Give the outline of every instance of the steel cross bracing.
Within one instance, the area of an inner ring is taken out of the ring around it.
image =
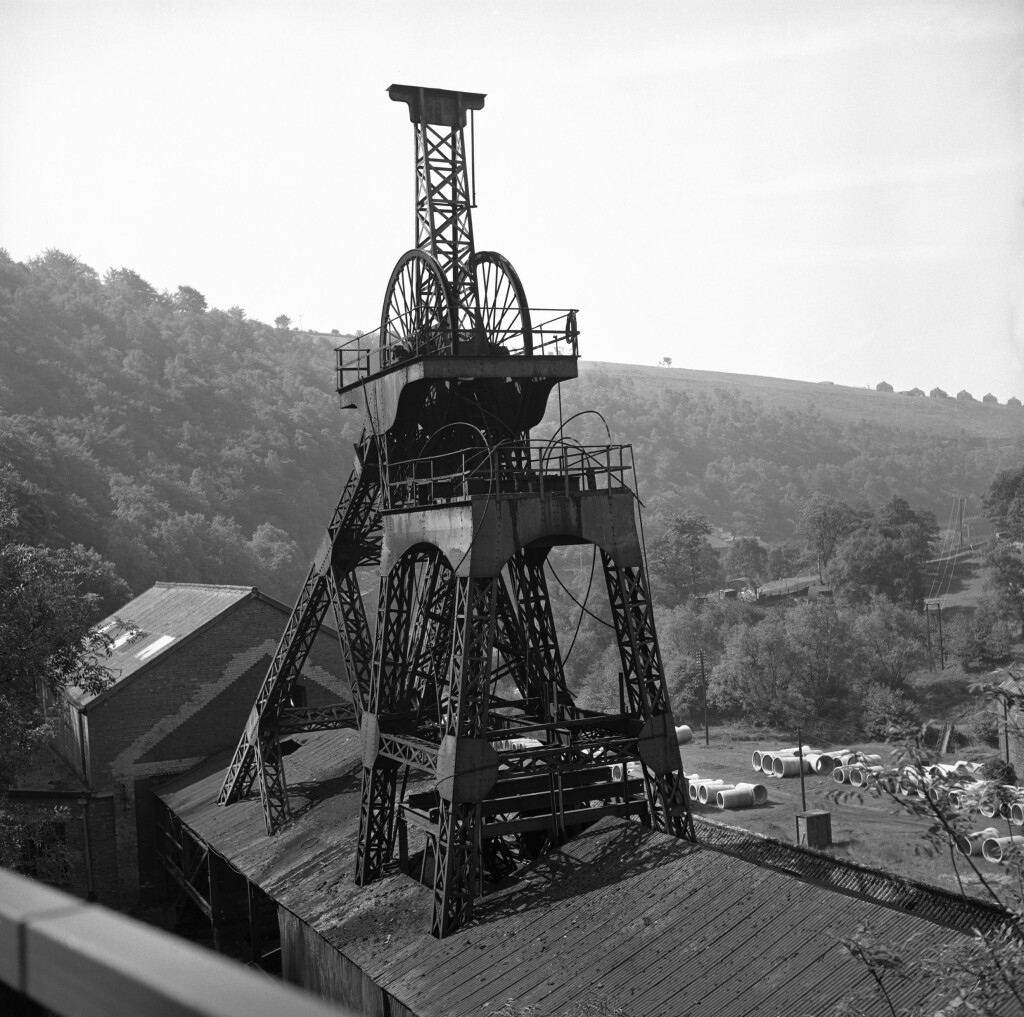
[[[319,553],[311,567],[255,701],[223,783],[217,803],[226,804],[248,794],[255,782],[258,787],[268,832],[274,833],[290,816],[282,755],[278,745],[281,734],[344,726],[357,727],[369,685],[369,650],[372,644],[354,571],[357,566],[379,562],[380,513],[377,506],[380,484],[375,442],[362,442],[363,463],[352,472],[333,515]],[[288,701],[330,603],[333,607],[353,701],[312,712],[288,707]]]
[[[469,331],[479,326],[479,302],[475,269],[473,265],[474,245],[464,139],[462,127],[437,126],[424,120],[418,126],[416,138],[416,246],[436,259],[450,288],[452,304],[456,311],[458,329]]]
[[[442,747],[454,755],[451,786],[441,789],[433,889],[434,899],[432,933],[440,939],[471,918],[473,898],[479,895],[478,883],[482,841],[480,805],[473,794],[460,787],[461,750],[482,744],[487,732],[489,676],[494,635],[497,579],[457,579],[453,649],[449,682],[449,700],[444,721]]]
[[[364,426],[375,434],[359,444],[363,465],[350,479],[266,678],[223,786],[225,803],[258,783],[269,830],[288,819],[288,799],[278,737],[346,722],[360,725],[363,760],[355,880],[362,885],[383,876],[398,845],[402,867],[412,873],[407,831],[413,827],[425,836],[419,877],[433,889],[432,933],[444,937],[469,920],[485,885],[601,815],[639,816],[664,831],[693,838],[693,827],[636,531],[634,501],[625,484],[621,447],[590,449],[565,440],[532,447],[529,429],[540,421],[553,384],[576,376],[576,312],[566,313],[567,356],[530,314],[521,283],[508,260],[494,252],[475,253],[463,131],[467,111],[483,108],[484,95],[395,85],[390,97],[408,104],[415,131],[417,248],[401,256],[388,283],[376,346],[355,345],[352,369],[339,348],[339,394],[365,409]],[[544,569],[549,550],[564,543],[599,544],[623,676],[623,705],[616,715],[579,707],[569,691]],[[320,710],[288,708],[288,697],[329,602],[335,613],[354,703]],[[380,564],[376,625],[371,638],[354,569],[362,564]],[[643,763],[643,778],[612,778],[613,764]],[[478,540],[483,523],[496,528]],[[410,773],[419,781],[407,794]]]
[[[649,598],[642,568],[627,568],[617,565],[602,548],[601,557],[623,671],[623,678],[631,709],[646,719],[658,716],[671,716],[661,656],[654,625],[653,606]],[[653,825],[656,829],[690,839],[695,839],[687,785],[680,767],[671,774],[653,773],[654,779],[645,781]]]

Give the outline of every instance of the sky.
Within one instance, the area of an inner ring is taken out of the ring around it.
[[[877,383],[1024,398],[1024,0],[539,0],[417,0],[0,0],[0,245],[19,261],[58,247],[97,269],[130,267],[160,290],[193,285],[216,307],[242,306],[250,317],[269,322],[283,313],[305,329],[351,332],[376,328],[391,268],[415,240],[413,134],[406,107],[388,100],[387,85],[401,83],[487,93],[485,108],[476,115],[476,247],[502,252],[516,267],[532,307],[579,308],[580,354],[589,360],[652,364],[670,356],[673,366],[871,387]]]

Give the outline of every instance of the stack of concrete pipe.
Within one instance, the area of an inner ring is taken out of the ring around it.
[[[700,778],[699,774],[687,775],[688,789],[690,800],[705,805],[713,805],[720,809],[733,809],[749,807],[766,803],[768,799],[768,792],[765,785],[757,783],[733,783],[717,778]]]
[[[765,804],[768,799],[768,791],[765,785],[758,783],[744,783],[740,782],[731,788],[721,787],[716,789],[714,803],[719,810],[743,808]]]
[[[1015,848],[1024,852],[1024,835],[1017,834],[1008,836],[995,836],[982,839],[982,854],[986,861],[994,863],[1006,862],[1008,854]]]
[[[752,755],[751,760],[753,769],[766,775],[775,777],[796,776],[800,773],[800,760],[799,755],[802,751],[804,758],[804,772],[810,772],[807,761],[807,756],[813,752],[809,746],[800,746],[768,751],[755,751]]]
[[[983,830],[965,834],[957,834],[954,839],[958,850],[963,854],[969,856],[981,856],[987,861],[998,864],[1006,861],[1010,851],[1016,848],[1024,850],[1024,834],[1004,835],[997,827],[989,827]]]
[[[985,840],[999,837],[1000,831],[994,827],[989,827],[983,830],[967,834],[957,833],[954,838],[957,849],[966,856],[977,856],[982,854],[983,844]]]
[[[848,783],[860,787],[866,786],[883,771],[881,755],[858,752],[846,752],[832,757],[835,761],[831,771],[834,781],[841,784]]]

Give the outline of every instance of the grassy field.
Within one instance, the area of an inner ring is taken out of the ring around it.
[[[583,361],[580,366],[582,374],[597,367],[613,372],[619,377],[634,379],[648,390],[686,390],[690,395],[722,389],[765,406],[792,409],[813,408],[824,418],[843,423],[855,423],[864,419],[903,430],[998,439],[1019,440],[1024,419],[1024,408],[980,403],[983,393],[974,393],[979,402],[904,396],[894,393],[834,384],[824,380],[818,383],[745,375],[671,368]],[[922,382],[919,386],[926,391],[933,387]]]
[[[918,816],[891,799],[837,784],[831,776],[805,775],[804,786],[807,810],[820,809],[830,811],[834,843],[830,853],[865,865],[874,866],[949,890],[958,890],[957,874],[944,838],[929,832],[934,824],[926,817]],[[724,810],[694,804],[694,814],[795,844],[796,813],[803,811],[800,778],[776,779],[754,774],[750,760],[754,749],[767,750],[794,745],[795,741],[768,737],[760,739],[734,738],[727,733],[711,731],[711,744],[705,747],[703,733],[694,731],[694,741],[681,750],[686,773],[729,782],[762,782],[768,787],[769,801],[763,806],[739,810]],[[1004,868],[979,859],[975,860],[985,879],[1006,895],[1014,881]],[[984,898],[985,890],[966,859],[957,854],[954,859],[966,892]],[[887,765],[890,761],[891,745],[866,743],[849,747],[880,754]],[[994,824],[988,820],[978,819],[977,830]]]

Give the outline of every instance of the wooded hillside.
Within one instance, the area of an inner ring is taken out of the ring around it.
[[[349,470],[359,419],[338,407],[332,375],[334,340],[249,320],[242,308],[212,309],[192,286],[161,294],[129,268],[100,275],[70,255],[52,251],[21,265],[0,251],[0,462],[21,500],[25,539],[59,546],[80,543],[109,558],[136,592],[157,580],[253,583],[289,603],[293,599]],[[851,388],[682,370],[583,362],[579,380],[561,386],[562,418],[590,408],[604,415],[586,414],[569,424],[566,432],[585,441],[633,443],[649,533],[678,511],[701,513],[719,527],[776,542],[790,538],[807,499],[816,492],[875,509],[896,494],[946,522],[952,497],[966,494],[970,514],[997,471],[1024,458],[1024,411],[1007,407],[936,401]],[[552,397],[546,429],[558,418],[558,398]]]

